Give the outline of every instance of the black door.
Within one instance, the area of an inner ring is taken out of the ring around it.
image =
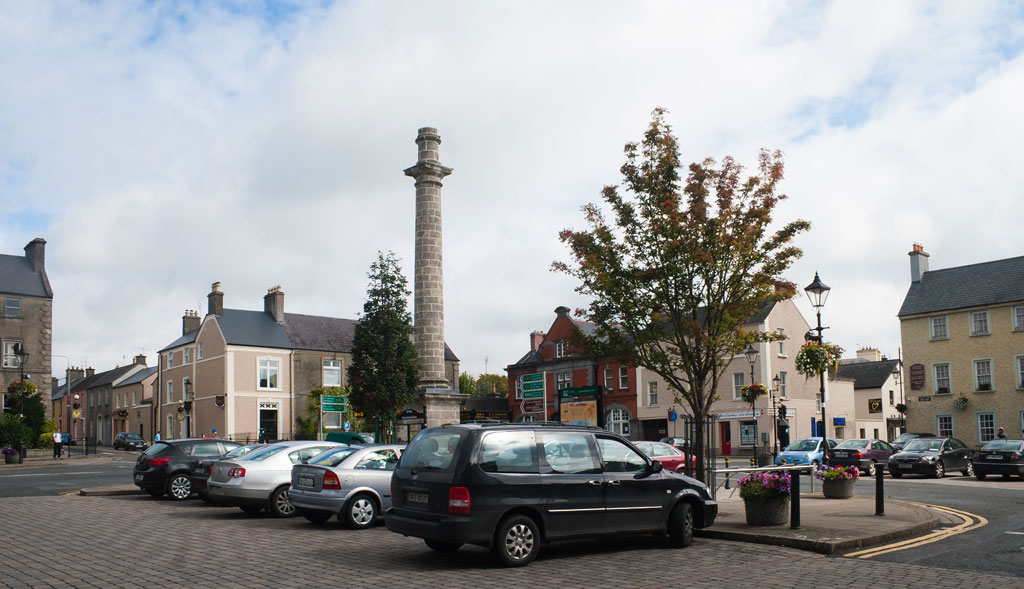
[[[540,432],[539,436],[544,507],[547,520],[547,536],[553,538],[600,533],[604,526],[604,484],[592,435],[585,432]]]
[[[275,442],[278,438],[278,431],[277,427],[278,415],[277,409],[259,409],[259,437],[261,442]]]
[[[666,495],[661,473],[650,473],[648,460],[620,440],[610,437],[598,436],[597,440],[602,462],[605,491],[605,532],[617,532],[655,530],[660,526]]]

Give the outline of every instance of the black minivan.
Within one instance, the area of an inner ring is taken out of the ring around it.
[[[452,424],[423,430],[408,446],[391,478],[392,508],[386,512],[386,527],[393,532],[424,539],[429,548],[443,552],[456,551],[463,543],[489,547],[505,566],[525,566],[535,558],[542,542],[636,533],[667,534],[675,547],[692,544],[694,529],[712,526],[717,514],[717,505],[704,484],[687,476],[662,470],[661,464],[647,457],[624,438],[600,428],[543,423],[510,423],[502,424]]]

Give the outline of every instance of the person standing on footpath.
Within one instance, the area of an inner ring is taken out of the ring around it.
[[[63,437],[60,432],[54,432],[53,437],[53,458],[58,459],[62,457],[62,449]]]
[[[999,439],[1007,439],[1007,436],[1003,427],[998,427],[996,437]]]

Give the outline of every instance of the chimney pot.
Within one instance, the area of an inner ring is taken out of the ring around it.
[[[540,346],[546,334],[542,331],[533,331],[530,335],[530,351],[536,351]]]
[[[221,284],[219,281],[213,283],[211,287],[211,291],[208,295],[208,315],[223,316],[224,306],[224,294],[221,289]]]

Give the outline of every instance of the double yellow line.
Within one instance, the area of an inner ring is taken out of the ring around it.
[[[987,525],[988,520],[983,517],[963,511],[937,505],[919,504],[926,507],[960,518],[962,522],[952,527],[937,530],[923,536],[900,542],[885,545],[844,555],[845,557],[866,559],[892,552],[914,548],[942,540]]]

